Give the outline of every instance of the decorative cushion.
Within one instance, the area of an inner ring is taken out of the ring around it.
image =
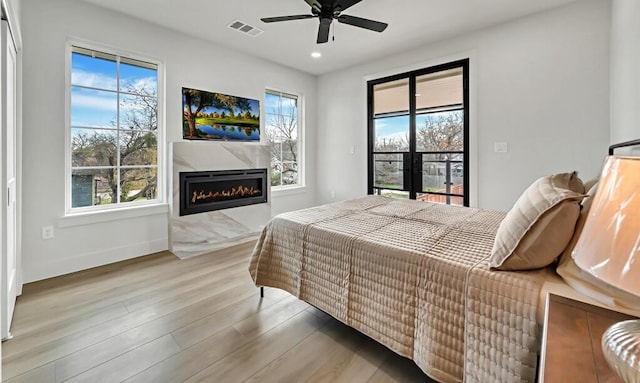
[[[575,172],[543,177],[535,181],[520,197],[500,225],[497,232],[489,263],[492,269],[507,270],[527,270],[545,267],[554,262],[557,257],[563,252],[573,235],[580,212],[580,202],[584,197],[584,185]]]

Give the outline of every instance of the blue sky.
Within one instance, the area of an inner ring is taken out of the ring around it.
[[[376,141],[384,138],[388,139],[403,138],[407,137],[409,132],[409,116],[404,116],[388,117],[375,119],[375,131]]]
[[[265,95],[265,114],[276,114],[280,113],[280,102],[282,102],[282,112],[286,114],[291,110],[297,111],[296,100],[288,97],[282,97],[267,93]]]
[[[292,111],[296,120],[298,111],[297,106],[297,100],[289,97],[276,95],[268,93],[265,93],[265,128],[268,134],[274,134],[274,137],[281,135],[274,126],[278,120],[277,116],[281,113],[286,116],[290,116]],[[297,138],[297,129],[290,133],[292,138]]]
[[[117,78],[117,65],[115,61],[96,58],[73,52],[72,57],[71,121],[72,126],[97,127],[113,128],[116,120],[117,102],[116,92],[118,83]],[[120,90],[125,91],[130,86],[143,86],[155,92],[157,88],[157,71],[129,64],[121,63],[119,68],[120,74]],[[85,89],[77,86],[89,87],[98,89]]]

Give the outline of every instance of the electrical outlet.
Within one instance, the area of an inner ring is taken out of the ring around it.
[[[351,145],[350,148],[350,153],[351,155],[355,155],[355,145]]]
[[[331,191],[330,194],[332,199],[335,199],[335,191]]]
[[[54,238],[54,227],[52,226],[46,226],[42,227],[42,238],[43,240],[52,239]]]

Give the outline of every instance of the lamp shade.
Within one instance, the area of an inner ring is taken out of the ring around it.
[[[580,268],[609,285],[623,291],[640,297],[640,157],[609,156],[605,162],[598,189],[581,234],[572,254],[575,262]]]

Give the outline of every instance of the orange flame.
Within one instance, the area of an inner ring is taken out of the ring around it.
[[[196,204],[198,201],[214,199],[230,198],[243,197],[250,197],[255,195],[259,195],[262,193],[261,190],[253,187],[248,187],[240,185],[237,188],[233,187],[229,190],[225,190],[217,192],[209,192],[194,190],[192,196],[191,200],[192,204]]]

